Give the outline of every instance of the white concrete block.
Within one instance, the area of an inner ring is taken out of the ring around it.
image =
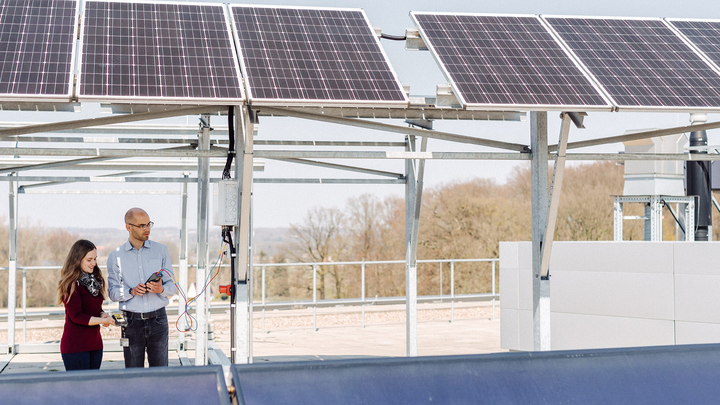
[[[678,320],[676,323],[676,344],[695,344],[720,343],[720,324],[714,323],[684,322]]]
[[[673,258],[673,244],[665,242],[644,242],[640,241],[628,242],[618,242],[608,241],[606,242],[555,242],[553,246],[550,264],[550,274],[560,271],[613,272],[623,273],[628,271],[636,273],[661,273],[672,274]]]
[[[501,307],[500,314],[500,338],[501,348],[509,350],[519,350],[519,345],[518,341],[519,335],[518,310]]]
[[[716,323],[720,324],[720,275],[701,275],[677,274],[675,277],[675,314],[676,320],[681,321],[712,323]]]
[[[533,333],[534,328],[533,321],[533,311],[519,310],[518,313],[519,334],[518,343],[518,350],[527,351],[533,351],[534,347],[533,342],[534,342]]]
[[[598,272],[558,271],[551,275],[551,311],[556,312],[595,315],[672,320],[674,313],[673,286],[673,276],[669,274],[662,274]]]
[[[518,269],[514,268],[503,268],[501,267],[499,272],[500,276],[500,293],[502,298],[501,305],[501,309],[519,309],[519,298]]]
[[[518,244],[521,242],[499,242],[499,249],[500,269],[507,268],[518,269]]]
[[[518,268],[532,269],[532,242],[518,242]]]
[[[674,264],[675,274],[715,275],[720,275],[720,266],[718,266],[718,258],[720,258],[720,242],[707,242],[687,243],[677,242],[672,244],[674,245]]]
[[[518,284],[519,300],[519,304],[518,308],[522,310],[533,310],[533,290],[532,269],[528,268],[520,268],[518,271]]]
[[[666,345],[674,345],[674,332],[673,321],[587,315],[557,313],[553,313],[551,317],[551,325],[552,337],[551,342],[552,350],[586,349]]]

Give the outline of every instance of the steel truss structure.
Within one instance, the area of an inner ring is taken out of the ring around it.
[[[549,263],[565,160],[717,160],[720,155],[681,154],[570,154],[567,149],[685,132],[690,129],[686,126],[573,143],[568,141],[573,112],[561,114],[562,123],[558,146],[547,144],[547,112],[529,113],[531,145],[521,145],[430,130],[433,119],[425,121],[424,128],[413,126],[405,127],[377,122],[367,118],[390,117],[411,121],[403,117],[420,115],[420,108],[411,107],[403,111],[334,109],[338,115],[322,114],[297,108],[259,108],[235,106],[237,158],[234,167],[234,177],[238,182],[238,200],[239,224],[235,228],[236,262],[240,275],[235,286],[239,304],[236,308],[234,326],[234,362],[239,363],[251,361],[251,339],[249,298],[252,276],[250,250],[250,201],[253,170],[262,170],[261,158],[373,175],[373,179],[312,179],[290,178],[257,179],[265,183],[380,184],[401,184],[405,185],[406,219],[407,355],[417,355],[417,267],[416,254],[425,161],[429,159],[494,160],[530,160],[532,165],[533,247],[535,273],[536,349],[549,349]],[[220,160],[227,157],[227,139],[215,134],[210,139],[209,112],[217,117],[227,106],[182,107],[155,112],[117,114],[110,117],[25,126],[10,123],[0,130],[1,140],[51,144],[48,148],[0,148],[0,155],[30,157],[27,164],[13,164],[17,159],[0,159],[0,180],[9,182],[10,252],[8,354],[14,354],[15,296],[17,257],[17,217],[18,195],[36,188],[61,182],[110,182],[181,183],[183,208],[179,281],[184,289],[187,285],[187,187],[190,182],[198,186],[198,263],[197,282],[202,283],[207,273],[208,185],[219,180],[209,174],[221,170]],[[281,116],[353,126],[405,134],[405,142],[253,140],[257,120]],[[107,123],[122,124],[153,118],[203,114],[196,138],[188,136],[191,129],[183,128],[179,137],[153,130],[153,139],[137,126],[115,127]],[[422,113],[428,116],[452,117],[457,120],[521,120],[525,114],[516,112],[455,112],[423,106]],[[401,159],[405,161],[405,174],[310,159],[366,159],[370,160]],[[441,139],[459,144],[474,144],[504,149],[497,152],[427,152],[427,139]],[[208,363],[205,318],[207,302],[199,300],[196,314],[199,322],[196,343],[196,364]],[[25,172],[51,170],[116,171],[104,176],[34,176]],[[294,150],[293,146],[318,146],[403,148],[398,151]],[[82,148],[82,143],[131,143],[135,146],[151,145],[156,149],[98,149]],[[176,177],[143,177],[137,175],[156,171],[185,173],[197,170],[198,176],[183,175]],[[556,162],[551,190],[546,183],[549,161]],[[43,136],[68,131],[96,135],[92,137],[64,136]],[[255,149],[266,145],[289,147],[283,151]],[[720,122],[692,126],[708,129],[720,127]],[[187,336],[180,336],[178,349],[186,349]],[[196,159],[197,163],[173,160],[179,157]],[[156,148],[164,144],[185,144],[169,148]],[[59,146],[80,144],[79,149]],[[126,158],[146,158],[139,161]],[[228,132],[219,128],[220,135]]]

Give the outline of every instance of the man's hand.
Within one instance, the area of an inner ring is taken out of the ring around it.
[[[147,292],[157,293],[159,294],[163,292],[164,288],[161,282],[149,282],[145,284],[145,285]]]
[[[145,294],[147,290],[146,285],[142,283],[139,284],[133,288],[131,294],[137,296],[141,296]]]

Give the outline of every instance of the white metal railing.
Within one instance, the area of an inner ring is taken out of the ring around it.
[[[254,293],[250,294],[252,307],[262,309],[261,318],[262,332],[265,333],[265,309],[270,308],[276,308],[293,306],[313,307],[313,328],[317,331],[317,308],[325,306],[346,305],[361,305],[361,325],[365,328],[365,305],[405,303],[405,296],[387,297],[375,297],[370,299],[366,298],[366,266],[392,264],[405,264],[404,260],[393,260],[391,261],[363,261],[329,262],[271,263],[259,263],[252,266],[260,269],[261,302],[254,302]],[[418,296],[418,302],[432,302],[449,300],[451,306],[450,317],[450,322],[454,322],[454,303],[459,300],[471,300],[484,299],[492,301],[492,319],[495,319],[496,300],[500,298],[496,287],[498,258],[492,259],[454,259],[432,260],[418,260],[417,264],[428,263],[435,263],[440,265],[439,279],[439,294]],[[275,268],[282,267],[310,267],[312,271],[312,300],[276,301],[267,301],[266,272],[267,267]],[[360,274],[361,290],[360,297],[336,299],[317,299],[317,272],[318,266],[347,266],[349,265],[360,266]],[[491,293],[479,293],[455,294],[455,263],[490,263],[491,279]],[[22,272],[22,299],[23,343],[26,343],[28,317],[37,316],[61,315],[65,310],[28,314],[27,309],[27,271],[59,270],[62,266],[27,266],[16,268]],[[443,264],[450,264],[450,288],[449,295],[443,290]],[[229,304],[211,306],[215,308],[227,308]],[[8,271],[9,267],[0,267],[0,271]],[[222,264],[221,268],[229,268],[229,264]],[[196,265],[188,265],[188,268],[194,268]],[[179,264],[172,267],[178,268]]]
[[[262,332],[265,333],[265,311],[267,307],[287,306],[291,302],[266,302],[266,268],[289,267],[311,267],[313,284],[312,289],[312,300],[298,301],[293,301],[292,304],[300,306],[313,306],[313,328],[317,331],[317,305],[361,305],[361,311],[362,327],[365,328],[365,305],[379,303],[405,303],[405,297],[377,297],[368,301],[365,292],[366,278],[365,274],[366,266],[371,265],[394,264],[405,264],[405,260],[394,260],[392,261],[363,261],[329,262],[277,263],[266,263],[254,264],[253,268],[261,268],[261,301],[259,305],[252,301],[253,307],[260,307],[262,311],[261,318]],[[430,302],[440,300],[449,299],[451,306],[451,317],[450,322],[454,322],[454,304],[457,299],[492,299],[492,319],[495,318],[496,301],[499,297],[496,286],[497,263],[499,259],[493,259],[453,259],[431,260],[417,260],[417,264],[426,263],[435,263],[440,264],[439,280],[440,294],[434,295],[418,296],[418,302]],[[317,266],[345,266],[347,265],[361,265],[361,296],[357,298],[333,299],[317,300]],[[455,294],[455,263],[491,263],[491,293]],[[445,262],[450,264],[450,295],[443,294],[442,266]]]

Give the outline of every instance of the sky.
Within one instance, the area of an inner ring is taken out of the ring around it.
[[[409,11],[476,12],[480,13],[709,18],[720,19],[720,10],[715,2],[694,0],[680,2],[662,1],[609,0],[592,2],[510,0],[494,1],[446,0],[442,1],[404,0],[383,1],[371,0],[281,0],[269,2],[242,1],[237,3],[276,5],[362,8],[373,25],[392,35],[404,35],[405,29],[413,27]],[[19,213],[21,224],[71,228],[123,228],[123,216],[128,207],[139,206],[145,208],[158,227],[180,227],[180,195],[95,195],[24,194],[19,196]],[[255,184],[253,198],[253,226],[257,228],[272,227],[286,227],[293,223],[300,223],[309,209],[318,206],[342,208],[349,200],[367,192],[381,198],[404,195],[403,185],[313,185]],[[289,118],[261,118],[257,139],[348,140],[381,140],[402,141],[401,135]],[[629,130],[673,127],[689,124],[689,114],[663,113],[590,113],[585,121],[585,130],[570,129],[570,141],[620,135]],[[429,52],[405,51],[403,42],[382,40],[382,45],[401,82],[410,85],[410,95],[434,96],[436,85],[448,83]],[[446,183],[468,180],[477,177],[490,178],[500,183],[505,181],[519,163],[499,161],[431,161],[426,163],[425,186],[429,190]],[[530,143],[529,122],[472,122],[436,121],[433,129],[466,135],[524,144]],[[264,172],[255,174],[255,178],[272,177],[312,177],[316,178],[367,177],[346,172],[268,160]],[[0,112],[0,122],[33,121],[37,122],[60,121],[100,116],[96,105],[86,105],[81,113],[24,113]],[[87,183],[50,187],[46,189],[111,190],[159,190],[180,191],[179,184],[155,184]],[[402,160],[378,161],[336,161],[332,162],[403,173]],[[492,151],[492,149],[450,143],[431,139],[428,144],[429,151]],[[8,217],[8,182],[0,182],[0,223]],[[188,220],[190,228],[195,228],[197,213],[195,186],[190,185]],[[559,131],[558,112],[549,112],[549,141],[556,144]],[[624,150],[620,143],[579,151],[616,152]],[[190,117],[162,122],[197,124],[196,118]],[[709,131],[709,144],[719,144],[715,131]],[[212,119],[216,125],[226,125],[218,116]],[[73,171],[62,174],[79,175],[83,172]],[[0,148],[15,145],[0,142]],[[61,172],[32,172],[40,175]],[[718,119],[710,113],[709,122]],[[404,125],[401,120],[388,123]]]

